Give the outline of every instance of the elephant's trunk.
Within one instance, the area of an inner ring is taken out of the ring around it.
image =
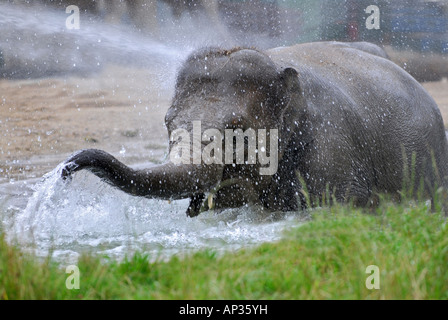
[[[136,196],[141,196],[149,198],[168,199],[178,199],[191,197],[195,194],[202,193],[207,191],[217,184],[222,174],[222,166],[210,165],[176,165],[170,162],[142,170],[135,170],[122,163],[108,153],[100,150],[92,149],[83,150],[66,160],[66,164],[62,171],[62,178],[68,177],[73,173],[80,170],[85,169],[90,171],[105,181],[127,193]]]

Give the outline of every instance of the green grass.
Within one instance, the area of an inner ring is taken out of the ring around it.
[[[65,283],[68,276],[65,272],[65,266],[58,265],[49,259],[44,262],[9,245],[0,236],[0,298],[5,299],[448,299],[448,229],[446,217],[437,210],[432,214],[424,204],[397,205],[388,203],[380,205],[374,213],[338,205],[332,207],[313,210],[311,221],[285,234],[284,239],[276,243],[264,244],[256,248],[218,255],[211,251],[203,251],[184,258],[175,257],[166,262],[160,261],[149,263],[148,257],[143,254],[137,254],[122,262],[104,261],[104,257],[82,256],[77,265],[80,271],[80,289],[67,290]],[[367,272],[366,267],[370,265],[378,266],[380,273],[380,289],[366,289]]]

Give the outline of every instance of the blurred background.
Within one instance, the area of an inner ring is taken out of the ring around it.
[[[328,40],[351,41],[370,41],[384,46],[393,59],[421,81],[435,80],[447,74],[446,59],[448,52],[448,0],[230,0],[148,0],[0,0],[0,77],[35,77],[63,72],[85,72],[94,70],[100,64],[110,60],[129,63],[144,60],[155,51],[162,50],[161,44],[178,48],[183,52],[205,45],[272,47],[312,41]],[[65,9],[71,4],[80,7],[80,30],[66,30],[65,21],[69,16]],[[372,5],[377,7],[379,16],[375,16],[376,28],[367,28],[366,23],[373,12],[365,12]],[[147,48],[147,57],[139,56],[137,51],[144,48],[135,48],[135,42],[152,43],[152,48]],[[121,54],[116,47],[116,43],[112,43],[111,33],[121,41]],[[140,37],[139,41],[132,41],[132,37]],[[97,41],[108,36],[102,43]],[[118,31],[111,28],[120,26]]]

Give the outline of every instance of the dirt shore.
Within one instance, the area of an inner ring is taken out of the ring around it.
[[[163,159],[168,143],[168,137],[164,124],[164,116],[170,102],[172,88],[161,80],[160,75],[146,71],[116,67],[109,67],[100,74],[87,78],[74,77],[64,78],[53,78],[30,80],[0,80],[0,182],[5,179],[21,179],[25,177],[37,177],[50,170],[76,150],[87,148],[97,148],[106,150],[127,163],[146,162],[157,162]]]
[[[156,163],[162,161],[167,150],[168,138],[163,122],[165,113],[172,97],[173,83],[160,81],[164,78],[160,73],[117,67],[109,67],[99,74],[86,78],[76,77],[27,80],[0,80],[0,182],[40,176],[49,171],[75,151],[84,148],[96,148],[103,149],[113,154],[126,163],[151,162]],[[444,79],[437,82],[422,83],[439,105],[445,124],[448,125],[448,81]]]

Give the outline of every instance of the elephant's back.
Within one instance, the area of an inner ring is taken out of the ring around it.
[[[314,134],[321,153],[318,157],[323,158],[328,153],[342,160],[346,155],[341,155],[339,150],[346,150],[348,161],[356,157],[363,168],[376,168],[374,180],[394,176],[398,179],[402,171],[404,150],[407,158],[411,159],[414,153],[428,164],[431,157],[430,152],[434,152],[439,169],[443,175],[448,174],[447,160],[448,156],[447,142],[442,117],[436,103],[425,89],[411,76],[404,70],[382,55],[376,46],[356,46],[335,42],[322,42],[296,45],[292,47],[271,49],[266,52],[280,67],[294,67],[298,72],[301,89],[315,129]],[[433,169],[429,163],[425,173]],[[376,184],[384,184],[380,180]],[[384,167],[384,163],[391,164]]]
[[[362,43],[316,42],[269,50],[265,52],[281,67],[293,67],[298,71],[300,85],[308,105],[314,112],[333,117],[343,114],[359,117],[360,121],[381,126],[388,121],[388,128],[395,127],[411,127],[415,130],[425,130],[428,125],[443,126],[441,115],[436,103],[424,88],[408,73],[390,60],[384,57],[382,49],[372,44]]]

